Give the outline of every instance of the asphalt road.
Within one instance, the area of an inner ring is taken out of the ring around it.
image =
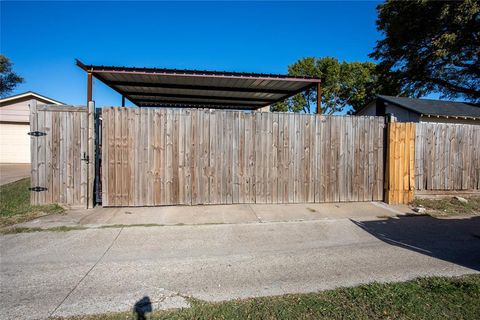
[[[29,319],[130,310],[135,302],[147,295],[152,301],[154,309],[188,306],[187,296],[212,301],[290,293],[310,292],[376,281],[401,281],[421,276],[440,275],[452,276],[480,272],[480,218],[440,220],[427,217],[404,217],[396,219],[363,221],[345,219],[313,221],[182,226],[109,228],[66,232],[43,232],[0,236],[1,272],[0,312],[5,319]]]

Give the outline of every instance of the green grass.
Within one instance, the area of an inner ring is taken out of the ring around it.
[[[65,232],[83,230],[89,229],[89,228],[81,226],[60,226],[47,228],[33,227],[18,227],[12,226],[14,227],[6,227],[2,229],[0,229],[0,234],[13,234],[22,233],[43,232]]]
[[[120,224],[106,225],[98,227],[100,229],[118,228],[139,227],[157,227],[166,226],[163,224],[159,224],[152,223],[148,224],[130,224],[126,225],[124,224]]]
[[[297,294],[260,298],[255,298],[217,303],[209,303],[191,299],[192,308],[167,311],[154,311],[148,319],[258,319],[480,319],[480,274],[455,278],[442,277],[422,278],[407,282],[383,284],[376,283],[350,288],[345,288],[309,294]],[[66,318],[70,320],[96,320],[103,319],[107,320],[134,319],[131,312]]]
[[[108,225],[96,227],[76,226],[60,226],[43,228],[37,227],[17,227],[13,226],[0,229],[0,234],[12,234],[21,233],[42,232],[63,232],[84,230],[91,229],[101,229],[120,228],[143,227],[159,227],[165,225],[155,224],[138,224],[128,225],[116,224],[114,225]]]
[[[57,204],[53,204],[40,206],[34,206],[30,205],[30,197],[31,191],[27,189],[30,187],[30,179],[26,178],[15,182],[0,186],[0,227],[2,227],[30,220],[42,215],[56,213],[61,213],[65,210]]]
[[[463,215],[480,214],[480,197],[473,197],[467,198],[468,202],[465,204],[451,197],[448,198],[436,199],[416,199],[412,202],[412,206],[418,206],[420,205],[426,208],[428,214],[431,214],[436,216]]]
[[[143,227],[168,227],[187,226],[191,226],[193,227],[202,225],[187,225],[183,223],[180,223],[171,225],[159,224],[127,224],[129,225],[121,224],[106,225],[94,227],[80,226],[62,226],[42,228],[38,227],[24,227],[8,226],[0,229],[0,234],[13,234],[20,233],[43,232],[63,232],[84,230],[91,229],[109,229]],[[213,225],[222,224],[224,223],[205,223],[204,225]]]

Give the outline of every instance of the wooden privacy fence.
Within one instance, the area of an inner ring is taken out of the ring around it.
[[[31,169],[31,203],[37,205],[52,203],[58,203],[76,206],[93,207],[94,153],[93,142],[94,136],[93,104],[88,107],[48,105],[37,105],[33,99],[30,103]]]
[[[415,160],[416,167],[415,186],[419,193],[438,190],[480,190],[480,126],[476,125],[454,124],[426,123],[418,123],[416,130],[416,142],[415,147],[416,151]]]
[[[473,125],[430,123],[389,123],[387,132],[383,117],[324,116],[304,114],[274,113],[256,113],[236,111],[133,108],[104,108],[102,112],[102,168],[98,170],[102,178],[102,200],[104,206],[140,206],[186,204],[277,203],[360,201],[385,201],[389,203],[409,203],[415,194],[471,190],[477,192],[480,188],[480,126]],[[31,189],[31,204],[59,203],[75,206],[93,207],[95,169],[96,154],[94,147],[94,107],[92,102],[88,107],[38,105],[32,100],[30,117],[32,158]]]
[[[278,113],[250,113],[238,111],[158,109],[144,108],[104,108],[102,112],[102,197],[104,206],[139,206],[183,204],[280,203],[359,201],[383,200],[384,154],[385,123],[383,117],[330,116]]]

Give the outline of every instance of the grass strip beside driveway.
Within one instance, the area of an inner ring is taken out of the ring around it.
[[[443,277],[422,278],[407,282],[383,284],[376,283],[350,288],[343,288],[316,293],[306,294],[296,294],[213,303],[191,300],[192,308],[167,311],[154,311],[147,319],[279,319],[480,319],[480,274],[466,276],[453,278]],[[93,316],[71,317],[67,320],[115,320],[136,319],[132,313],[118,313]]]
[[[28,189],[30,186],[30,178],[26,178],[21,180],[0,186],[0,227],[7,226],[27,221],[46,214],[60,213],[65,212],[63,208],[57,204],[53,204],[38,206],[34,206],[30,204],[30,195],[31,191]]]

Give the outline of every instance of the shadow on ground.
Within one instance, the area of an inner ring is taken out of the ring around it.
[[[134,315],[135,315],[137,320],[144,320],[146,319],[146,315],[147,313],[151,313],[153,310],[151,301],[149,297],[148,296],[144,296],[144,297],[136,302],[133,308]]]
[[[379,239],[389,244],[418,252],[429,256],[447,261],[479,271],[480,271],[480,217],[476,217],[455,219],[440,219],[429,216],[401,216],[397,218],[389,218],[385,220],[365,221],[360,221],[350,220],[355,224]]]

